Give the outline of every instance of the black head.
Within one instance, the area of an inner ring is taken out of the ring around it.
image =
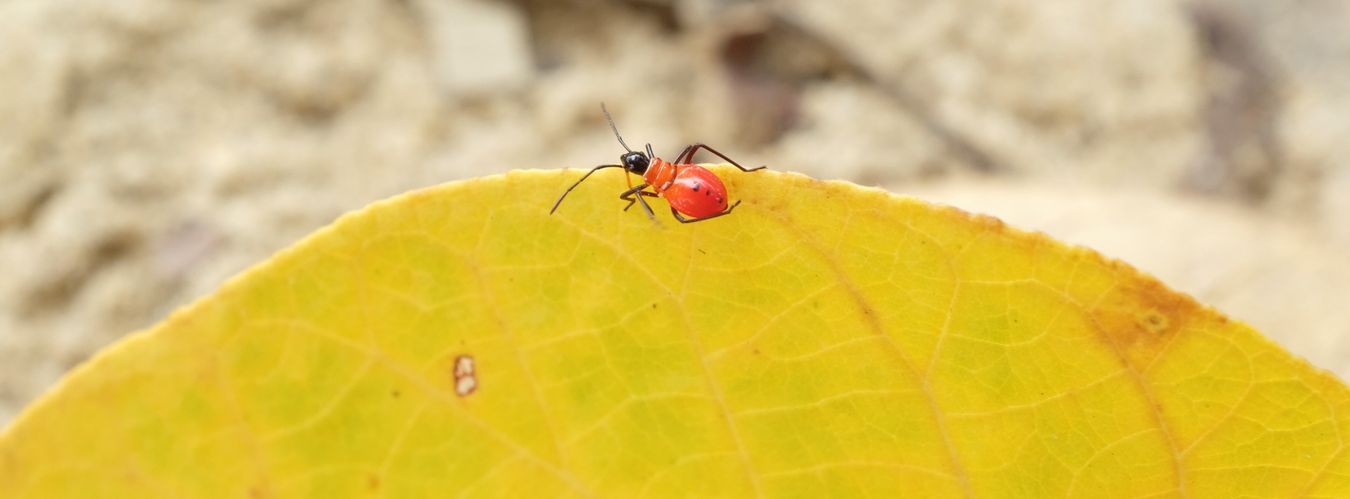
[[[655,156],[650,143],[646,147],[646,154],[632,150],[624,142],[605,106],[601,103],[602,110],[616,137],[627,152],[620,156],[620,164],[607,164],[597,166],[584,175],[567,189],[558,199],[550,210],[550,214],[554,213],[569,193],[592,174],[599,170],[609,168],[624,168],[627,172],[640,175],[644,175],[648,169],[651,161]],[[648,207],[648,214],[651,215],[651,211]]]
[[[648,153],[644,154],[641,152],[634,151],[627,146],[617,129],[612,118],[605,107],[603,103],[601,103],[602,110],[617,139],[627,152],[620,156],[620,163],[628,172],[640,175],[644,174],[648,169],[652,155],[650,145],[647,146]]]
[[[650,165],[650,160],[648,156],[640,152],[628,151],[620,156],[620,162],[625,169],[630,172],[639,175],[644,175]]]

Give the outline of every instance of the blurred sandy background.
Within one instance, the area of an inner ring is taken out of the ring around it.
[[[631,142],[651,142],[666,156],[692,141],[705,141],[748,163],[873,185],[978,211],[1119,257],[1259,328],[1300,355],[1346,378],[1350,371],[1350,5],[1342,0],[1260,1],[911,0],[907,1],[553,0],[231,0],[13,0],[0,2],[0,425],[92,352],[130,331],[141,329],[350,209],[413,188],[516,168],[588,167],[615,159],[619,151],[596,106],[606,100]]]

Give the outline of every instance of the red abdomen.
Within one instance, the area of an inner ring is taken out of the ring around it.
[[[696,165],[683,166],[676,175],[673,184],[662,193],[669,203],[676,211],[689,217],[700,218],[718,214],[727,208],[727,191],[721,180],[709,170]]]

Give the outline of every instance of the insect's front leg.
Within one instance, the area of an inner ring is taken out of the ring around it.
[[[657,194],[643,190],[648,187],[648,184],[643,183],[627,190],[620,194],[619,198],[628,202],[623,211],[627,211],[632,206],[634,202],[640,202],[650,218],[655,221],[654,213],[650,207],[643,198],[644,196],[651,197],[658,197]]]
[[[627,211],[638,200],[631,198],[622,198],[630,202],[624,207],[623,211]],[[659,195],[651,192],[645,191],[639,191],[641,192],[635,193],[635,195],[639,194],[643,196],[652,197],[660,197]]]

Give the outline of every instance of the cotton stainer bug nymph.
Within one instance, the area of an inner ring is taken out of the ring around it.
[[[592,169],[563,193],[549,212],[555,212],[565,197],[583,181],[596,171],[607,168],[623,168],[627,174],[641,175],[644,182],[636,186],[632,185],[631,177],[625,175],[630,187],[619,195],[620,199],[628,202],[623,211],[627,211],[636,202],[641,204],[650,218],[655,219],[654,213],[643,197],[663,197],[668,201],[673,216],[683,224],[711,219],[729,214],[741,201],[728,205],[726,187],[718,177],[709,170],[692,163],[693,156],[701,149],[706,150],[745,172],[760,171],[764,166],[748,169],[716,150],[702,143],[688,145],[673,161],[668,162],[656,157],[650,144],[646,144],[646,153],[631,150],[622,139],[611,116],[602,104],[602,110],[617,139],[626,151],[620,158],[620,163],[601,165]]]

